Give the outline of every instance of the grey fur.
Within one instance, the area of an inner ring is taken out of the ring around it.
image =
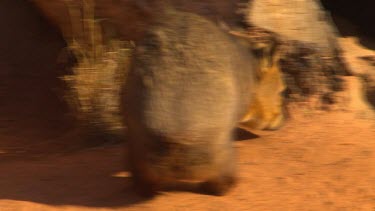
[[[147,31],[143,40],[138,43],[124,92],[123,99],[124,119],[128,129],[129,145],[131,169],[136,183],[151,192],[156,191],[159,187],[177,180],[193,180],[207,182],[203,187],[208,187],[208,191],[214,194],[223,194],[234,181],[234,157],[232,143],[232,133],[238,122],[245,113],[251,101],[255,79],[254,60],[248,48],[237,43],[226,33],[213,23],[198,15],[168,9]]]

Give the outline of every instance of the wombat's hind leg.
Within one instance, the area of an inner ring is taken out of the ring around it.
[[[230,188],[234,186],[236,182],[235,163],[233,158],[229,157],[226,163],[222,166],[221,172],[222,173],[217,176],[201,183],[199,186],[199,191],[205,194],[221,196],[226,194],[229,190]]]
[[[139,195],[147,198],[151,198],[156,195],[159,187],[159,185],[157,181],[148,175],[146,171],[142,171],[142,169],[145,169],[145,166],[141,164],[143,163],[137,162],[130,162],[130,166],[132,175],[133,187],[135,192]]]
[[[141,196],[143,197],[150,198],[154,197],[157,194],[158,186],[157,182],[156,182],[133,171],[132,180],[133,178],[133,187],[136,193]]]
[[[154,197],[157,193],[157,184],[153,182],[141,177],[133,176],[133,187],[137,194],[143,197],[150,198]]]
[[[221,175],[216,178],[206,181],[202,183],[201,184],[199,188],[200,192],[211,195],[214,195],[221,196],[226,194],[232,186],[234,186],[236,179],[234,175]]]

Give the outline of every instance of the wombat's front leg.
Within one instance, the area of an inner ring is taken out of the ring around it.
[[[216,178],[205,182],[200,185],[200,191],[203,193],[213,195],[221,196],[225,194],[229,191],[230,188],[234,185],[236,180],[234,176],[227,175],[223,175]]]

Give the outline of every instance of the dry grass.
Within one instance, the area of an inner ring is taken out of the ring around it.
[[[90,130],[90,132],[111,134],[119,132],[123,126],[121,122],[119,111],[120,95],[121,87],[125,81],[132,47],[132,43],[104,37],[100,25],[100,21],[95,19],[94,12],[94,0],[83,0],[81,5],[83,9],[69,1],[66,1],[72,21],[74,39],[68,41],[70,50],[72,51],[78,62],[73,69],[73,75],[68,75],[63,77],[69,88],[65,97],[70,105],[75,116],[85,128]]]

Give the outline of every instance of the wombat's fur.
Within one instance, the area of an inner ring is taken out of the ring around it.
[[[167,184],[180,180],[192,180],[201,181],[202,190],[214,195],[222,195],[231,187],[235,180],[235,165],[232,144],[233,131],[241,117],[245,115],[252,99],[255,79],[254,60],[250,51],[246,48],[237,44],[232,38],[213,23],[198,15],[168,9],[148,30],[143,41],[139,42],[135,52],[132,66],[124,89],[123,104],[125,123],[128,129],[129,156],[131,168],[135,183],[140,191],[145,194],[152,194]]]

